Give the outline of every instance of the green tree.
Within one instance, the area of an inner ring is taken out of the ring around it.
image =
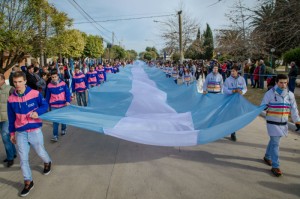
[[[149,60],[149,59],[151,56],[151,59],[150,60],[155,59],[158,57],[159,57],[159,55],[156,48],[154,47],[146,47],[145,51],[142,57],[144,59]]]
[[[127,50],[126,53],[126,59],[131,60],[135,60],[136,59],[138,55],[136,51],[134,50]]]
[[[213,39],[213,35],[210,27],[209,24],[207,24],[206,29],[203,34],[203,42],[204,54],[204,58],[209,60],[210,59],[213,57],[214,45]]]
[[[90,35],[86,37],[86,43],[83,54],[86,57],[94,58],[98,58],[102,55],[104,51],[103,46],[103,39],[98,36],[96,36]]]
[[[73,29],[69,30],[64,31],[62,34],[61,33],[57,39],[60,44],[58,47],[58,48],[62,55],[63,55],[66,57],[71,57],[76,58],[81,57],[82,54],[86,43],[84,37],[80,31]]]
[[[269,56],[271,47],[276,49],[273,55],[279,57],[285,52],[290,49],[298,47],[300,40],[300,35],[298,31],[300,28],[300,4],[299,0],[262,0],[259,9],[253,11],[253,15],[252,20],[250,24],[254,29],[252,33],[256,39],[256,45],[250,45],[255,47],[258,46],[264,50],[260,53],[266,55],[264,57]]]
[[[185,53],[185,57],[187,58],[194,59],[203,59],[203,49],[202,45],[200,29],[198,29],[197,35],[195,40],[193,42],[189,47]]]
[[[286,54],[285,52],[283,56],[284,60],[285,63],[289,63],[293,61],[295,61],[298,66],[300,66],[300,47],[294,49],[292,49],[286,52]]]
[[[173,53],[172,56],[172,60],[176,62],[179,62],[180,58],[180,54],[178,53]]]
[[[152,51],[146,51],[143,56],[144,59],[149,61],[153,59],[153,53],[150,52]]]
[[[139,55],[139,59],[144,59],[144,56],[145,52],[140,52]]]
[[[25,54],[30,53],[33,48],[31,44],[33,42],[34,32],[34,25],[31,20],[30,15],[26,10],[28,6],[28,1],[6,0],[2,0],[0,3],[0,12],[2,16],[2,23],[0,23],[1,37],[1,44],[2,48],[0,54],[0,72],[3,73],[9,69],[15,64],[22,60]]]
[[[106,48],[104,52],[104,58],[107,59],[114,59],[112,60],[118,59],[120,60],[126,58],[126,53],[125,49],[122,48],[122,47],[115,45],[114,45],[110,48]]]
[[[0,0],[0,12],[2,17],[2,21],[0,24],[0,39],[2,48],[0,50],[0,68],[1,72],[5,71],[23,59],[25,55],[29,54],[33,56],[39,56],[44,58],[44,54],[55,54],[49,50],[55,50],[53,41],[58,41],[58,39],[53,39],[54,29],[58,27],[56,25],[60,19],[62,22],[65,18],[68,22],[72,22],[66,16],[66,15],[59,12],[45,0]],[[61,22],[61,30],[64,25],[68,24]],[[48,47],[48,41],[50,42]],[[56,37],[58,37],[57,33]]]
[[[60,62],[62,62],[62,57],[61,52],[57,47],[61,45],[61,41],[58,39],[61,34],[63,34],[67,27],[71,27],[73,20],[69,18],[68,18],[67,14],[63,12],[59,12],[56,8],[52,7],[51,8],[51,16],[50,27],[48,28],[48,32],[47,36],[48,36],[46,45],[45,54],[49,56],[59,56]]]
[[[120,60],[125,58],[126,57],[126,53],[125,49],[124,49],[121,47],[117,45],[113,45],[111,49],[114,55],[115,56],[111,58],[115,59],[119,59]]]

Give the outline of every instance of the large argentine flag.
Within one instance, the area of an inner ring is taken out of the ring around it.
[[[109,135],[130,141],[145,144],[164,146],[189,146],[208,143],[224,137],[235,131],[239,130],[256,118],[265,107],[258,107],[250,103],[242,96],[238,94],[231,95],[213,94],[201,95],[196,90],[196,85],[186,86],[185,85],[179,86],[174,83],[172,79],[167,79],[162,71],[156,68],[149,68],[142,62],[138,61],[133,65],[129,65],[118,74],[109,74],[108,82],[99,87],[95,87],[89,91],[89,103],[88,107],[69,106],[64,108],[49,112],[41,116],[42,119],[63,123]]]

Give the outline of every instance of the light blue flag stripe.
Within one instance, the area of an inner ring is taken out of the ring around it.
[[[121,72],[117,74],[108,74],[108,81],[98,87],[96,87],[89,89],[88,98],[88,107],[81,107],[72,105],[43,114],[40,118],[51,121],[56,122],[63,123],[74,126],[94,131],[99,133],[103,133],[103,128],[111,128],[115,126],[120,119],[124,117],[127,110],[131,103],[132,99],[132,94],[129,92],[132,86],[131,76],[131,64],[125,68],[120,68]]]
[[[256,106],[252,104],[239,94],[228,95],[222,94],[208,94],[204,95],[197,93],[196,83],[188,86],[184,85],[176,85],[172,78],[166,78],[164,73],[160,69],[148,67],[144,65],[144,69],[150,78],[155,81],[159,89],[160,89],[167,93],[168,98],[167,99],[168,104],[175,109],[178,113],[191,112],[193,118],[194,128],[199,130],[197,144],[205,144],[222,138],[244,127],[251,122],[264,110],[265,106]]]

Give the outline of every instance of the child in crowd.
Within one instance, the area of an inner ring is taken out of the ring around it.
[[[59,78],[58,73],[57,71],[52,71],[51,76],[51,82],[47,85],[46,100],[50,107],[51,111],[57,109],[70,105],[71,98],[70,91],[66,83]],[[58,141],[58,131],[59,123],[55,122],[53,122],[53,138],[50,140],[56,142]],[[66,133],[66,124],[61,124],[61,135],[65,135]]]
[[[88,82],[86,76],[81,72],[79,66],[75,67],[75,73],[72,79],[72,92],[75,92],[76,94],[76,98],[78,106],[87,106],[86,95],[86,91],[89,87],[88,86]]]

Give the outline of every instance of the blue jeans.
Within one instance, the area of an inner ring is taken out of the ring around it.
[[[290,77],[288,84],[289,91],[293,92],[293,94],[296,86],[296,78],[292,77]]]
[[[29,164],[29,158],[30,146],[32,146],[38,155],[43,161],[44,163],[48,163],[52,161],[51,160],[49,156],[44,147],[43,133],[42,132],[40,128],[34,131],[30,132],[23,131],[21,132],[17,132],[17,143],[20,160],[21,169],[23,174],[24,180],[32,181],[32,176]]]
[[[260,74],[259,81],[259,88],[264,89],[264,80],[265,82],[264,78],[264,74]]]
[[[250,76],[251,84],[251,86],[254,86],[254,75],[252,73]]]
[[[76,98],[78,106],[82,106],[83,103],[83,106],[87,106],[86,97],[86,91],[82,91],[84,92],[76,92]]]
[[[58,132],[59,124],[61,123],[53,122],[53,136],[59,137],[58,136]],[[66,126],[67,128],[66,124],[61,124],[61,131],[62,131],[66,130]],[[55,110],[59,108],[57,108],[51,107],[51,110]]]
[[[4,121],[0,122],[0,130],[2,139],[5,149],[7,157],[7,160],[12,160],[14,159],[14,155],[16,155],[16,150],[15,146],[10,140],[10,136],[8,128],[9,122],[7,121]]]
[[[267,148],[265,156],[268,159],[272,161],[272,167],[274,168],[278,168],[280,167],[279,160],[279,145],[281,136],[270,136],[270,140],[268,145]]]
[[[245,82],[247,87],[248,85],[248,74],[245,73],[244,76]]]

